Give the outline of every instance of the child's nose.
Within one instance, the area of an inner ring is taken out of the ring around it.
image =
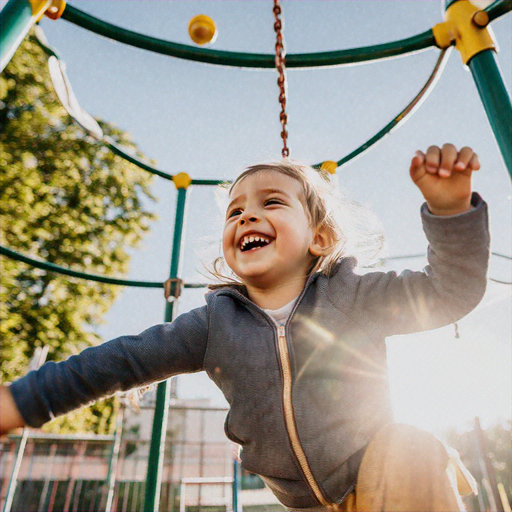
[[[247,223],[254,223],[258,221],[259,219],[258,215],[253,212],[246,211],[240,216],[239,220],[239,224],[241,225],[245,225]]]
[[[241,218],[240,221],[240,225],[245,225],[246,223],[257,222],[258,218],[255,216],[251,216],[246,218]]]

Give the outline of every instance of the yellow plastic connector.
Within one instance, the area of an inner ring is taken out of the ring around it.
[[[326,171],[330,174],[334,175],[336,172],[338,166],[337,163],[338,162],[326,160],[328,161],[324,161],[321,165],[321,169]]]
[[[172,176],[172,179],[177,189],[187,189],[190,185],[192,182],[192,178],[186,173],[182,172]]]
[[[209,17],[205,15],[198,15],[190,20],[188,27],[189,34],[191,38],[196,44],[203,45],[214,42],[217,36],[217,29],[213,20]]]
[[[481,10],[475,6],[468,0],[459,0],[450,5],[445,14],[445,21],[434,26],[433,31],[437,46],[442,49],[448,47],[454,43],[456,47],[459,51],[464,64],[467,64],[471,58],[482,51],[490,49],[496,50],[496,45],[491,30],[486,26],[482,27],[478,22],[482,19]]]
[[[32,10],[32,16],[37,18],[38,22],[42,17],[47,9],[51,6],[52,0],[29,0]]]
[[[56,20],[60,18],[65,9],[66,5],[66,0],[29,0],[32,8],[32,15],[39,21],[45,15],[50,18]]]

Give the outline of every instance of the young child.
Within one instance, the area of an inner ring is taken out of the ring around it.
[[[414,427],[393,424],[387,378],[385,336],[436,328],[453,322],[472,311],[485,292],[489,244],[486,205],[477,194],[471,194],[471,173],[480,167],[476,153],[466,147],[458,151],[452,144],[415,153],[409,173],[427,201],[420,211],[429,244],[429,265],[421,272],[355,274],[355,258],[339,257],[344,235],[317,185],[318,173],[308,167],[288,162],[250,167],[231,186],[223,236],[223,257],[239,282],[218,287],[206,295],[206,305],[179,316],[174,322],[149,328],[138,336],[125,336],[89,349],[60,363],[49,363],[2,390],[1,427],[2,432],[26,424],[36,428],[55,417],[105,396],[165,379],[176,374],[206,370],[231,405],[225,424],[226,435],[241,446],[242,465],[261,477],[285,506],[295,510],[402,511],[452,512],[461,506],[446,450],[438,440]]]

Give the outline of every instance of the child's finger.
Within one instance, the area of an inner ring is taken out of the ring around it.
[[[438,174],[442,177],[450,177],[453,167],[458,155],[457,150],[453,144],[448,144],[443,145],[441,152],[441,160]]]
[[[425,164],[425,157],[424,153],[418,150],[419,151],[416,151],[414,156],[412,160],[411,161],[411,167],[417,168]]]
[[[472,149],[468,147],[463,147],[459,152],[456,162],[453,169],[460,172],[465,170],[468,166],[473,157],[474,153]]]
[[[439,147],[435,146],[430,146],[427,150],[425,157],[426,161],[426,172],[433,174],[437,174],[439,168],[441,151]]]
[[[473,153],[468,165],[469,168],[474,171],[478,171],[480,168],[481,167],[478,156],[476,153]]]
[[[417,181],[424,173],[425,155],[420,151],[416,151],[414,156],[411,161],[410,170],[410,175],[413,181]]]

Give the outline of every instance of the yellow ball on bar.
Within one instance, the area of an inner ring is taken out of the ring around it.
[[[199,45],[203,45],[214,42],[217,36],[217,29],[213,20],[209,17],[205,15],[198,15],[190,20],[188,27],[189,35],[194,42]]]

